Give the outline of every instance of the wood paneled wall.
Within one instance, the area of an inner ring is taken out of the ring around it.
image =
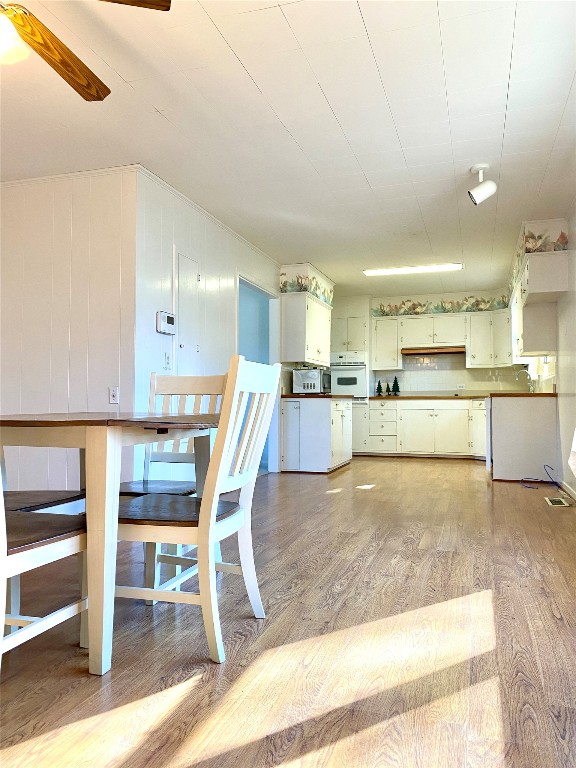
[[[7,412],[114,410],[108,401],[108,386],[119,386],[121,409],[147,408],[150,371],[163,371],[166,340],[155,332],[155,312],[173,308],[173,253],[181,251],[200,264],[199,373],[225,371],[230,356],[236,352],[238,274],[277,294],[278,266],[265,255],[138,165],[123,168],[4,184],[2,188],[2,253],[0,277],[0,411]],[[78,480],[77,454],[59,450],[7,450],[8,483],[12,489],[77,487]],[[130,476],[132,468],[127,460],[123,474]]]

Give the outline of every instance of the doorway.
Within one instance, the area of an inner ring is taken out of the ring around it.
[[[245,280],[239,277],[238,308],[238,354],[244,356],[247,360],[266,364],[270,364],[270,302],[274,297]],[[265,445],[260,468],[260,472],[267,472],[269,463],[269,446],[270,436]]]

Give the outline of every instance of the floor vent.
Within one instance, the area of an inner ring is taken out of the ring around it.
[[[570,506],[568,502],[564,498],[560,497],[544,497],[546,502],[551,506]]]

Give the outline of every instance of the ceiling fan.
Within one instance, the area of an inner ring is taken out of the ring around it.
[[[18,4],[5,4],[0,2],[0,13],[6,16],[12,23],[21,39],[25,42],[49,64],[75,91],[87,101],[101,101],[110,94],[110,90],[78,57],[26,8]],[[108,2],[163,11],[170,10],[171,0],[101,0]]]

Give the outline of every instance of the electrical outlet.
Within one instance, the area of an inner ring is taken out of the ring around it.
[[[117,386],[115,387],[109,387],[109,403],[112,404],[119,404],[119,387]]]
[[[164,369],[167,371],[171,370],[172,366],[171,363],[171,355],[169,352],[165,352],[164,355]]]
[[[456,387],[456,389],[461,390],[465,389],[465,385],[463,384],[457,384]]]

